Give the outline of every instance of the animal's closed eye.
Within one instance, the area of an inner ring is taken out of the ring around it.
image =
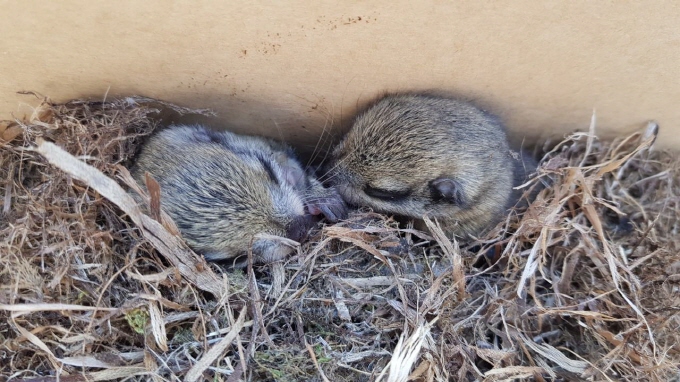
[[[377,188],[367,185],[364,188],[364,193],[370,197],[383,200],[390,201],[398,201],[404,199],[410,195],[410,190],[389,190]]]

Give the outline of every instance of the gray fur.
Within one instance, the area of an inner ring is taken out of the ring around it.
[[[334,190],[323,188],[316,178],[307,175],[295,157],[291,148],[285,144],[265,138],[213,131],[201,126],[171,126],[152,137],[142,150],[132,173],[140,185],[145,185],[145,172],[149,173],[161,186],[161,207],[174,220],[188,244],[211,261],[234,258],[247,253],[251,244],[257,261],[270,262],[282,259],[293,249],[276,239],[255,237],[260,234],[284,237],[300,241],[314,222],[312,215],[324,214],[330,221],[344,217],[346,207]]]
[[[477,236],[500,221],[507,210],[517,202],[522,191],[513,191],[513,186],[523,183],[536,166],[528,154],[517,155],[511,151],[504,128],[495,117],[466,102],[443,96],[417,93],[387,94],[357,116],[351,129],[333,151],[330,163],[327,167],[328,177],[349,204],[372,207],[376,211],[418,219],[424,216],[438,220],[449,234],[464,237]]]

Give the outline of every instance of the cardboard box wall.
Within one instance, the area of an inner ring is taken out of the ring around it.
[[[4,20],[0,25],[0,120],[28,114],[36,103],[35,97],[16,95],[17,91],[37,91],[58,102],[81,97],[100,98],[135,94],[164,99],[189,107],[212,108],[219,116],[208,123],[236,131],[284,138],[309,151],[326,127],[339,134],[346,127],[357,107],[386,90],[447,89],[473,100],[501,116],[517,140],[553,136],[588,127],[593,108],[597,110],[599,135],[627,133],[654,118],[661,124],[660,146],[680,148],[680,3],[657,1],[650,2],[446,1],[281,1],[277,2],[197,1],[25,1],[0,2]]]

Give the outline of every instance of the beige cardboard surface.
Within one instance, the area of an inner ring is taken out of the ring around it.
[[[602,135],[639,128],[650,118],[661,123],[661,146],[680,148],[680,2],[499,1],[271,1],[50,1],[0,1],[3,21],[0,25],[0,119],[24,115],[36,101],[32,96],[17,96],[16,91],[33,90],[60,101],[83,96],[98,98],[137,94],[178,102],[184,106],[212,108],[220,114],[210,125],[286,138],[310,149],[325,126],[346,126],[357,106],[383,91],[432,88],[450,90],[480,102],[505,120],[516,139],[559,134],[578,128],[587,129],[593,108],[597,110],[599,128]]]

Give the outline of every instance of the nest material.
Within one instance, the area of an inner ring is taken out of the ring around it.
[[[43,103],[29,120],[0,123],[0,262],[0,374],[12,380],[55,381],[126,380],[427,381],[593,380],[666,381],[679,377],[680,265],[677,240],[680,181],[677,155],[648,149],[653,136],[640,133],[608,142],[597,140],[593,131],[571,135],[544,156],[538,175],[526,188],[545,186],[525,213],[513,213],[487,236],[464,247],[445,238],[435,222],[428,222],[429,233],[418,232],[370,211],[359,211],[340,224],[323,227],[284,264],[285,283],[278,286],[269,267],[250,266],[244,271],[229,271],[204,261],[185,246],[168,217],[151,208],[150,218],[129,200],[123,188],[136,189],[125,169],[147,135],[155,129],[153,100],[130,98],[108,102]]]

